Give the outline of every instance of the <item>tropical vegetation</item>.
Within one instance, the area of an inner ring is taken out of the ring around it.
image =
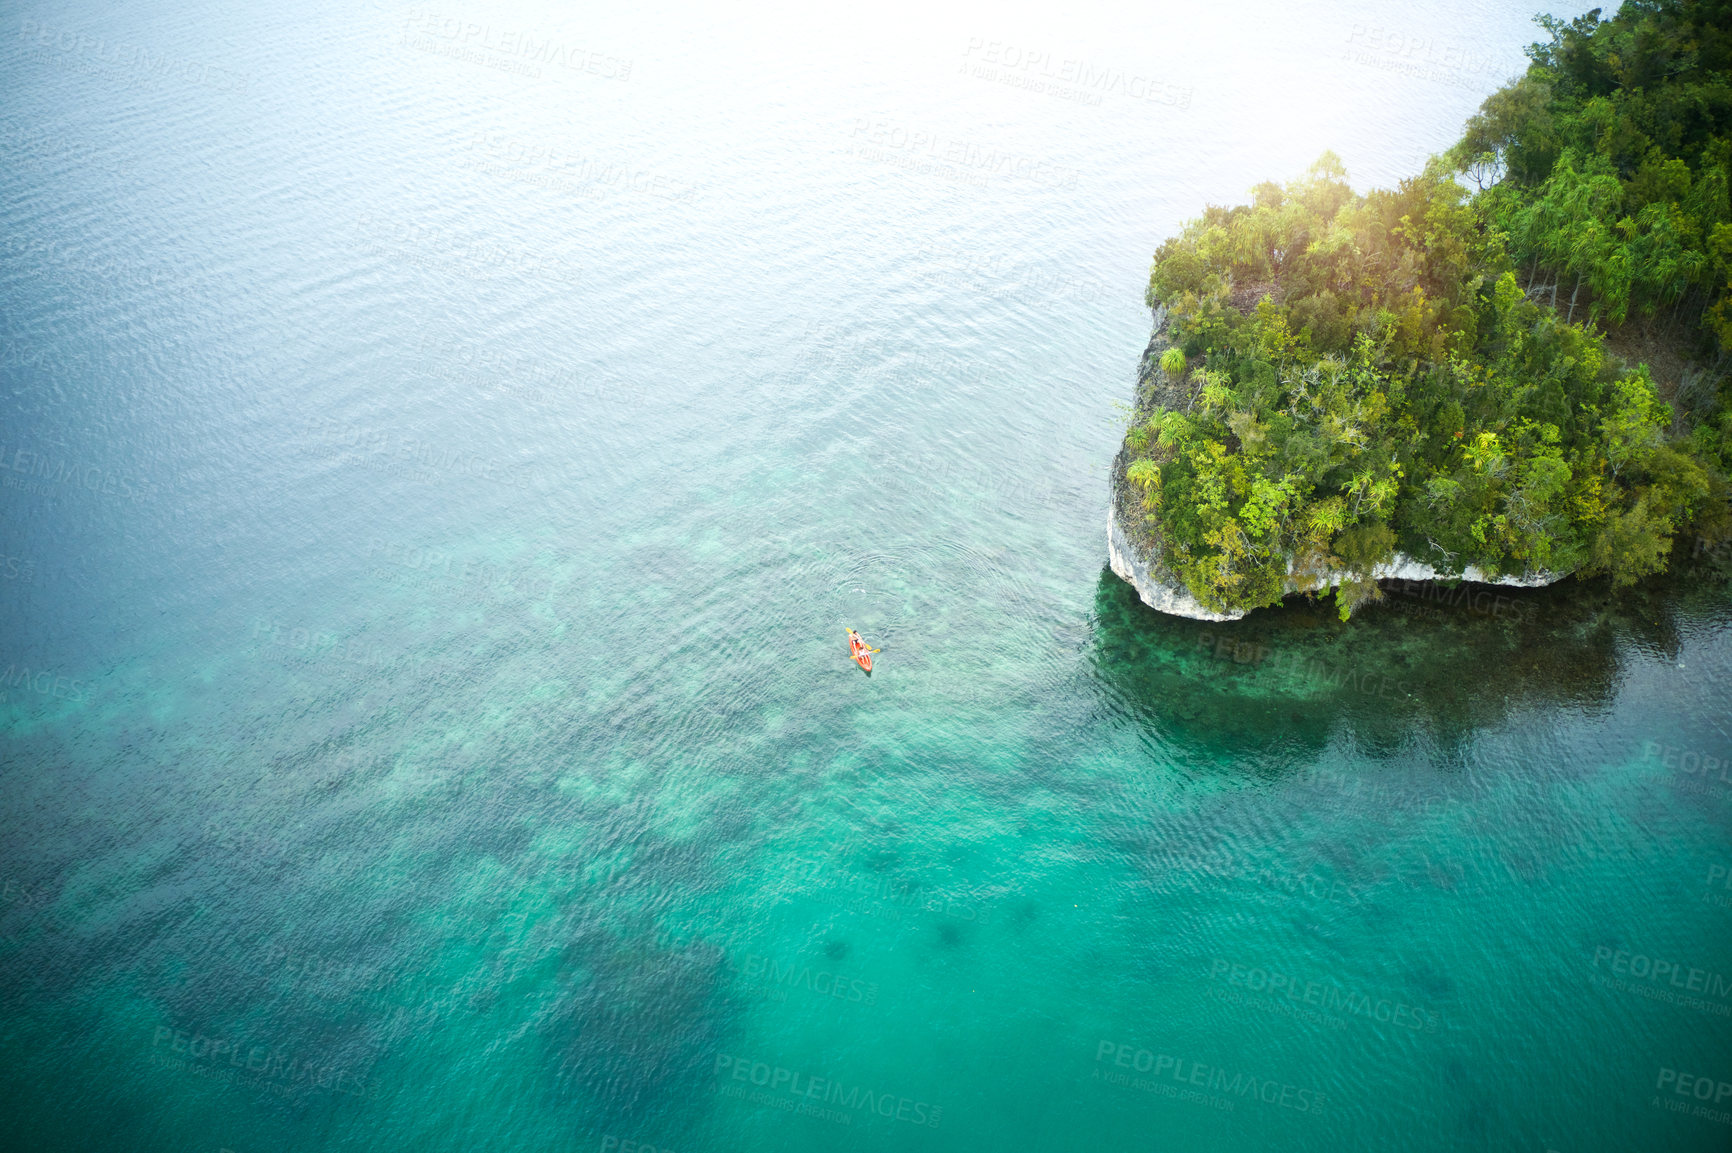
[[[1124,442],[1123,489],[1143,519],[1134,527],[1195,597],[1215,611],[1272,604],[1293,586],[1336,580],[1340,615],[1378,594],[1372,570],[1400,553],[1450,575],[1564,574],[1609,577],[1615,587],[1664,570],[1686,531],[1714,543],[1732,534],[1727,474],[1732,471],[1732,193],[1732,4],[1644,0],[1602,20],[1598,9],[1570,22],[1540,17],[1549,39],[1529,47],[1527,73],[1487,99],[1456,146],[1394,189],[1354,193],[1338,158],[1327,153],[1299,181],[1255,187],[1250,205],[1208,208],[1155,253],[1146,301],[1165,314],[1164,347]]]

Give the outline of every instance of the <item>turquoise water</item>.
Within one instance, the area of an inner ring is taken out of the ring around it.
[[[1710,1150],[1732,1143],[1732,739],[1727,727],[1732,595],[1710,556],[1629,595],[1590,585],[1442,600],[1402,588],[1346,626],[1302,602],[1225,627],[1157,617],[1104,568],[1106,475],[1150,321],[1140,299],[1150,253],[1183,219],[1335,149],[1363,188],[1413,171],[1521,61],[1526,4],[1358,5],[1206,10],[881,9],[831,19],[800,10],[207,6],[131,13],[77,4],[14,10],[0,30],[1,472],[0,1104],[9,1146],[43,1149],[1104,1150]],[[870,679],[845,660],[850,624],[884,649]]]

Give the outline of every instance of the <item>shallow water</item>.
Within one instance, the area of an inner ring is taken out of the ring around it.
[[[1150,321],[1140,299],[1150,252],[1184,219],[1336,149],[1362,188],[1412,172],[1521,61],[1528,5],[1357,5],[1202,10],[883,9],[833,20],[798,11],[339,8],[31,9],[0,29],[0,205],[4,205],[0,745],[0,1110],[17,1145],[46,1149],[1111,1149],[1724,1149],[1732,1116],[1688,1111],[1732,1079],[1732,736],[1727,730],[1732,595],[1708,563],[1617,598],[1595,584],[1440,601],[1400,590],[1347,625],[1302,602],[1225,627],[1158,617],[1104,568],[1105,477]],[[1057,95],[1003,82],[1033,52],[1070,76]],[[850,624],[885,650],[869,679],[845,660]]]

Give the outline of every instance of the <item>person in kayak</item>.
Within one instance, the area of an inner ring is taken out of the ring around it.
[[[850,657],[869,668],[869,654],[877,651],[866,644],[861,636],[850,627],[847,631],[849,636]]]

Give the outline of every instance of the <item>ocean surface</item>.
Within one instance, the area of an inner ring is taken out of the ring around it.
[[[1723,568],[1682,540],[1676,574],[1625,594],[1573,581],[1543,592],[1400,589],[1346,625],[1304,601],[1224,627],[1156,616],[1105,568],[1106,478],[1151,322],[1142,298],[1151,252],[1186,219],[1337,151],[1358,187],[1389,186],[1447,145],[1534,38],[1529,0],[1129,6],[686,6],[24,3],[0,16],[0,1145],[31,1150],[965,1151],[1724,1150],[1732,1145],[1732,606]],[[870,678],[846,661],[845,626],[883,648]]]

